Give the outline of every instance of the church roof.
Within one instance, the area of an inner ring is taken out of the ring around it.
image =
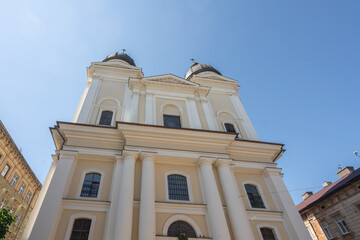
[[[194,62],[191,66],[187,73],[186,72],[185,79],[187,79],[187,81],[190,77],[196,74],[200,74],[199,73],[208,71],[213,72],[217,74],[222,75],[219,71],[214,68],[209,64],[200,64],[196,62]]]
[[[130,56],[123,52],[123,53],[116,52],[106,57],[103,61],[104,62],[105,62],[116,59],[118,60],[122,60],[128,63],[133,66],[136,66],[134,61]]]

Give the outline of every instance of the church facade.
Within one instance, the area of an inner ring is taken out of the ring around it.
[[[282,174],[276,163],[283,153],[283,144],[260,141],[238,95],[237,81],[224,76],[208,64],[193,63],[184,78],[169,74],[145,77],[132,58],[125,53],[114,53],[101,62],[94,62],[87,70],[88,77],[84,91],[72,122],[58,122],[51,130],[56,149],[51,166],[22,238],[31,240],[48,239],[164,240],[168,239],[263,240],[306,240],[310,237],[282,180]]]

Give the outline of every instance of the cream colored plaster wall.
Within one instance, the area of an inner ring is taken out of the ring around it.
[[[67,198],[77,198],[81,199],[80,194],[81,188],[83,184],[84,180],[84,172],[97,172],[101,173],[101,182],[99,191],[100,195],[100,200],[105,201],[109,201],[109,197],[114,164],[113,162],[105,161],[95,161],[85,160],[79,159],[77,163],[67,196]]]
[[[188,115],[187,112],[185,100],[184,101],[169,99],[158,97],[156,99],[156,115],[157,125],[164,125],[163,120],[163,115],[160,109],[162,105],[170,105],[175,106],[177,105],[181,107],[183,111],[180,116],[181,122],[181,126],[184,128],[190,128]],[[173,114],[176,115],[178,114]]]
[[[106,220],[106,212],[94,212],[82,211],[68,210],[64,210],[61,215],[60,221],[59,222],[54,240],[64,240],[67,229],[69,224],[70,218],[72,214],[82,214],[80,213],[95,215],[96,217],[95,221],[95,225],[93,225],[93,222],[91,227],[94,227],[94,230],[92,239],[95,240],[103,239],[104,229],[105,224]],[[71,228],[72,230],[72,226],[70,226]]]
[[[140,95],[139,99],[138,114],[138,123],[140,123],[144,124],[145,122],[145,116],[146,100],[146,96],[144,95]]]
[[[156,191],[155,197],[156,201],[163,202],[167,201],[166,190],[166,173],[175,171],[173,173],[184,174],[190,176],[190,181],[191,187],[189,187],[189,191],[191,190],[194,202],[193,203],[199,204],[203,203],[202,199],[200,186],[198,173],[197,166],[172,165],[156,164],[155,168],[156,170],[155,181],[156,187],[155,191]]]
[[[250,220],[251,227],[254,234],[255,240],[263,240],[262,236],[260,234],[257,226],[258,224],[265,227],[276,228],[281,238],[281,240],[290,240],[290,239],[282,222],[268,221],[262,221],[252,220],[251,222]],[[276,231],[275,232],[276,234]]]
[[[178,214],[168,213],[158,213],[160,212],[156,213],[156,235],[162,235],[163,233],[164,226],[167,220],[171,217]],[[209,236],[209,235],[207,227],[206,219],[205,215],[185,214],[179,214],[180,215],[184,215],[191,218],[198,226],[202,232],[202,235]]]
[[[200,101],[196,101],[196,105],[198,110],[200,120],[202,128],[202,129],[206,129],[209,130],[209,127],[207,123],[204,111],[202,105]],[[212,115],[211,117],[213,117]]]
[[[261,196],[268,210],[276,211],[277,210],[275,205],[273,199],[272,199],[265,181],[261,173],[253,173],[249,174],[241,172],[242,173],[236,172],[234,173],[239,189],[240,193],[243,198],[243,201],[246,209],[251,209],[251,207],[244,187],[245,183],[254,184],[261,187],[259,188],[258,186],[258,190],[261,194]]]

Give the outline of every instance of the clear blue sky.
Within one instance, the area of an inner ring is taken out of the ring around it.
[[[359,104],[360,82],[360,1],[318,0],[289,1],[263,0],[213,1],[209,0],[125,1],[58,1],[2,1],[0,11],[0,117],[42,183],[51,163],[51,155],[55,149],[48,127],[53,126],[57,120],[71,121],[86,83],[86,68],[93,61],[100,61],[108,55],[125,47],[146,76],[170,73],[183,77],[190,65],[190,58],[194,58],[201,63],[209,63],[225,75],[238,80],[241,87],[239,92],[248,113],[261,139],[267,141],[285,143],[287,151],[278,162],[285,174],[284,180],[296,203],[301,201],[300,195],[306,190],[318,191],[325,180],[336,181],[337,164],[360,167],[360,160],[353,155],[354,150],[360,150],[360,113]]]

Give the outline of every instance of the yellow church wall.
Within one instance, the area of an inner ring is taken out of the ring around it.
[[[86,218],[87,215],[91,215],[95,217],[95,221],[92,221],[92,228],[94,225],[93,235],[92,239],[95,240],[99,239],[103,239],[104,230],[105,226],[106,218],[106,212],[93,212],[85,211],[73,210],[69,210],[65,209],[62,213],[59,221],[54,239],[55,240],[64,240],[68,228],[72,229],[71,222],[71,215],[75,215],[79,217],[83,216]]]
[[[246,209],[251,209],[251,208],[244,185],[248,183],[257,185],[259,191],[266,207],[269,210],[275,211],[277,210],[273,200],[267,186],[265,181],[261,173],[253,173],[235,172],[234,174],[238,185],[241,196],[243,197],[243,201]]]
[[[100,195],[99,200],[105,201],[109,201],[109,197],[111,185],[114,163],[112,162],[104,162],[106,161],[100,162],[98,161],[94,162],[92,161],[79,159],[77,163],[69,189],[67,196],[67,198],[80,198],[81,200],[80,194],[81,188],[83,184],[86,172],[97,172],[101,174],[101,182],[99,192]]]
[[[146,96],[142,94],[140,94],[139,98],[138,115],[138,123],[144,124],[145,122],[145,116],[146,100]]]
[[[155,169],[155,187],[156,185],[155,193],[155,197],[156,201],[164,202],[167,201],[166,190],[167,190],[166,181],[166,173],[172,172],[186,175],[190,177],[190,182],[191,186],[189,188],[193,197],[193,203],[202,204],[202,199],[199,178],[198,173],[197,166],[174,165],[156,164]]]

